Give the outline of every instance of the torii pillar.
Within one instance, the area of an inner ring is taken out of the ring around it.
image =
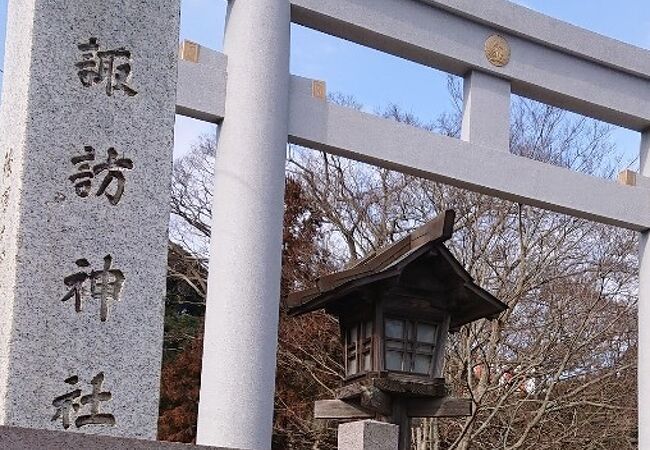
[[[650,408],[648,408],[650,401],[650,363],[650,232],[644,232],[640,234],[639,269],[638,327],[638,428],[640,449],[650,444]],[[640,176],[650,177],[650,130],[646,130],[642,135],[640,157]]]
[[[245,449],[269,449],[271,442],[280,288],[284,179],[288,126],[290,32],[290,6],[288,0],[230,0],[228,6],[224,51],[228,58],[227,96],[225,106],[227,114],[221,129],[216,157],[212,233],[197,443]]]

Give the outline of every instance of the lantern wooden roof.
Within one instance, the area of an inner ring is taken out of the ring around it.
[[[492,295],[474,283],[473,279],[446,247],[443,243],[452,237],[455,214],[454,210],[448,210],[395,243],[369,255],[351,267],[319,278],[312,288],[290,294],[287,299],[290,315],[299,315],[320,309],[339,310],[355,300],[354,292],[368,288],[372,285],[389,282],[406,290],[412,290],[420,298],[439,298],[442,292],[445,299],[445,307],[451,316],[450,328],[454,330],[465,324],[486,317],[493,318],[508,307]]]

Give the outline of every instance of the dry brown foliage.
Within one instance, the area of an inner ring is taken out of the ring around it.
[[[197,336],[171,363],[163,365],[161,381],[161,414],[159,418],[158,435],[160,440],[191,443],[195,442],[200,381],[202,348],[202,336]]]

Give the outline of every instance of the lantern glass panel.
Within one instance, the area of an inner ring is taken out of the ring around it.
[[[400,320],[388,319],[386,322],[385,332],[386,338],[404,339],[404,321]]]
[[[433,353],[435,347],[432,345],[424,345],[418,344],[416,348],[417,352],[420,353]]]
[[[433,344],[435,341],[435,337],[436,327],[430,324],[418,323],[417,326],[417,343],[429,343]]]
[[[395,351],[386,351],[386,370],[402,371],[402,357],[403,353]]]
[[[416,355],[415,359],[414,370],[412,370],[416,373],[429,374],[431,370],[432,356]]]
[[[388,318],[385,322],[385,369],[391,371],[398,371],[426,375],[432,375],[436,339],[438,328],[436,324]]]

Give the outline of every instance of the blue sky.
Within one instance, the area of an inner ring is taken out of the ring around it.
[[[330,92],[337,91],[352,95],[370,111],[395,103],[412,112],[425,121],[432,120],[450,107],[446,89],[446,74],[340,40],[297,26],[293,26],[291,70],[294,74],[325,80]],[[650,9],[645,0],[518,0],[516,2],[538,11],[619,40],[645,48],[650,48]],[[181,39],[189,39],[215,49],[221,49],[226,1],[222,0],[182,0]],[[198,135],[214,128],[210,125],[184,118],[178,118],[176,129],[176,155],[184,153]],[[614,136],[620,151],[629,154],[638,150],[639,135],[625,130],[616,130]],[[7,0],[0,0],[0,55],[3,55]]]

